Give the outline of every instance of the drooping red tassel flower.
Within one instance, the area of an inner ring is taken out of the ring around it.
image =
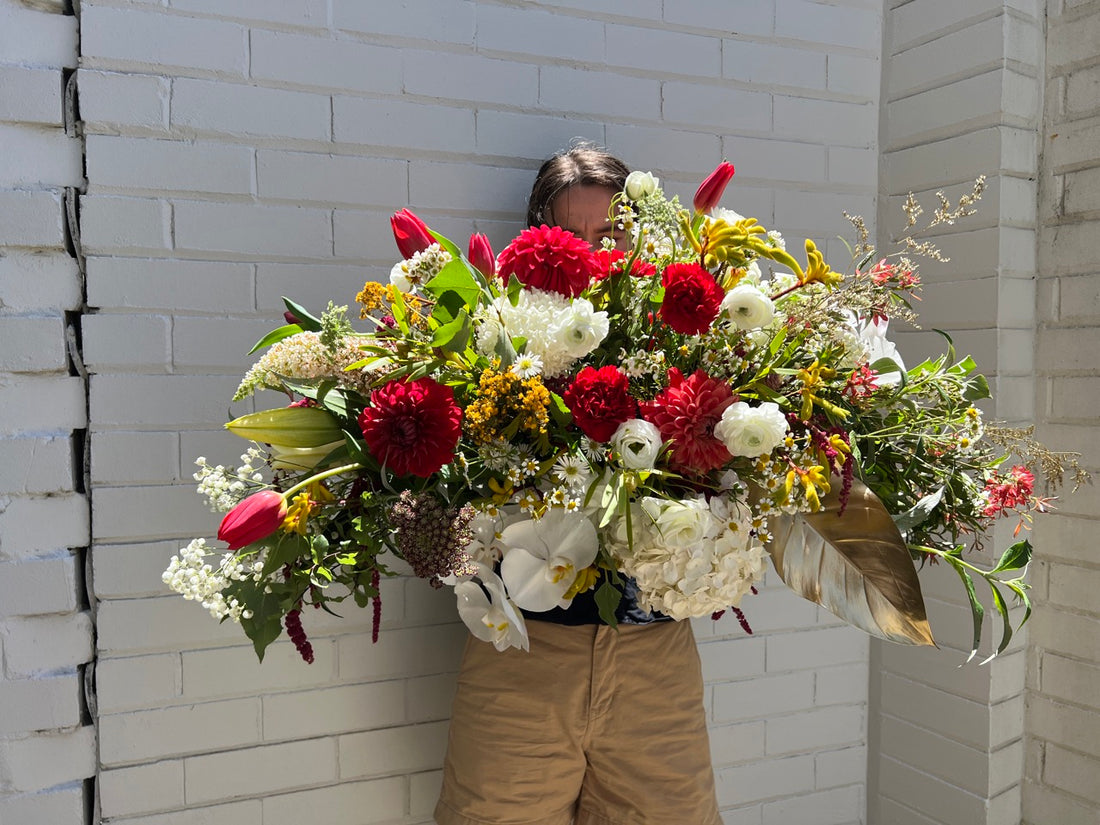
[[[294,609],[286,614],[284,622],[289,638],[294,644],[302,659],[309,664],[314,663],[314,654],[312,646],[307,637],[301,622],[301,609]]]

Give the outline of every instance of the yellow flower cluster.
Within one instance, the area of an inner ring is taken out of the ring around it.
[[[539,376],[524,379],[509,371],[500,372],[487,368],[481,375],[475,399],[464,411],[464,422],[470,437],[479,443],[488,443],[501,439],[509,440],[522,430],[537,436],[545,433],[549,419],[548,410],[550,395]]]
[[[374,312],[381,309],[386,309],[393,304],[397,297],[398,290],[394,285],[368,281],[356,296],[356,300],[360,305],[360,319],[366,319]],[[402,292],[401,296],[407,309],[409,322],[412,326],[423,330],[428,328],[427,316],[420,311],[427,304],[421,297],[408,293]]]

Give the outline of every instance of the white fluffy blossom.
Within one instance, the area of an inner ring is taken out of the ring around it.
[[[775,402],[765,402],[753,407],[741,401],[732,404],[723,411],[722,418],[714,427],[714,434],[734,456],[757,457],[771,453],[786,438],[788,431],[788,421]]]
[[[261,388],[282,389],[282,379],[309,380],[331,377],[353,379],[344,372],[344,367],[363,359],[363,353],[350,341],[341,342],[333,356],[322,343],[318,332],[304,331],[277,342],[250,368],[236,391],[233,400],[241,400]]]
[[[752,533],[749,509],[723,496],[713,496],[709,504],[700,497],[677,502],[680,506],[650,504],[648,508],[693,523],[690,531],[671,531],[671,537],[657,522],[647,519],[646,503],[632,508],[633,548],[626,549],[623,539],[625,529],[622,523],[616,526],[613,549],[621,559],[623,571],[635,579],[639,588],[639,604],[643,609],[658,610],[675,619],[706,616],[737,604],[765,572],[765,552]],[[700,526],[702,531],[697,540],[683,541]]]
[[[539,358],[542,363],[542,374],[547,377],[554,377],[562,374],[578,359],[592,352],[610,331],[607,312],[597,312],[589,301],[583,298],[570,299],[557,293],[534,289],[524,289],[519,294],[519,301],[514,307],[505,295],[498,298],[477,317],[477,347],[482,354],[492,355],[502,334],[526,339],[525,353]]]

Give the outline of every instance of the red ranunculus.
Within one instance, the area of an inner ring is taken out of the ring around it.
[[[246,497],[227,513],[220,524],[217,536],[219,540],[226,542],[229,550],[236,550],[270,535],[280,528],[287,514],[287,505],[284,496],[273,490],[265,490]]]
[[[578,427],[590,438],[598,442],[607,442],[622,423],[636,416],[637,402],[628,392],[629,377],[616,367],[608,365],[598,369],[588,366],[581,370],[563,396]]]
[[[594,253],[598,265],[594,276],[595,280],[603,280],[611,275],[622,272],[627,256],[624,252],[616,249],[607,250],[601,249]],[[630,270],[631,277],[648,277],[656,274],[656,268],[649,262],[639,258],[634,260]]]
[[[422,251],[436,241],[431,235],[426,224],[408,209],[402,209],[394,214],[391,218],[391,225],[396,243],[403,258],[408,259],[418,252]]]
[[[722,162],[701,184],[695,194],[693,201],[694,210],[698,213],[704,213],[708,212],[718,205],[724,191],[735,171],[734,166],[727,162]]]
[[[556,292],[568,297],[575,297],[589,286],[598,268],[596,260],[587,243],[570,232],[557,227],[542,226],[525,229],[498,257],[499,274],[506,283],[514,273],[520,282],[529,287]]]
[[[484,234],[472,234],[469,242],[468,261],[487,278],[492,278],[495,272],[495,260],[489,240]]]
[[[371,454],[398,475],[429,476],[451,461],[461,433],[462,409],[455,403],[453,389],[425,376],[415,381],[393,380],[372,392],[369,406],[360,414],[358,421]]]
[[[723,411],[736,400],[728,383],[708,377],[701,369],[685,379],[679,369],[669,369],[669,387],[652,401],[640,403],[643,417],[658,427],[664,440],[671,442],[670,464],[676,469],[700,474],[722,466],[732,458],[727,448],[714,434],[714,428],[721,419]]]
[[[666,289],[660,312],[662,319],[677,332],[686,335],[700,334],[706,331],[718,315],[725,294],[712,275],[697,264],[691,263],[670,264],[663,272],[662,283]]]

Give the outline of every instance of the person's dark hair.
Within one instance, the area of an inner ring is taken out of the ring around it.
[[[570,187],[577,185],[605,186],[618,191],[622,190],[630,170],[622,160],[591,144],[580,144],[553,156],[543,163],[538,172],[530,195],[526,219],[527,226],[531,227],[551,222],[550,205],[556,196]]]

